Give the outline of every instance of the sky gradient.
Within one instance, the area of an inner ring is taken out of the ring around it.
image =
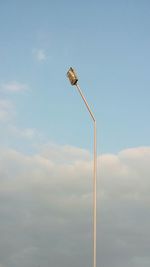
[[[149,121],[150,113],[149,103],[150,95],[150,4],[148,0],[141,1],[137,0],[125,1],[121,0],[91,1],[20,1],[0,0],[0,200],[0,233],[1,237],[0,246],[0,267],[40,267],[91,266],[91,226],[92,188],[91,175],[93,144],[93,126],[89,115],[77,91],[70,84],[66,76],[67,71],[70,66],[74,67],[78,74],[80,86],[97,120],[98,142],[98,267],[145,267],[150,266],[149,247],[149,229],[150,216],[149,212],[150,168],[150,125]]]

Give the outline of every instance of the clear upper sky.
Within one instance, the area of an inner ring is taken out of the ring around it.
[[[75,89],[69,83],[66,76],[66,72],[70,66],[74,67],[78,73],[80,85],[97,119],[98,129],[98,150],[104,152],[116,152],[124,148],[149,145],[150,127],[149,119],[150,85],[150,1],[113,1],[109,0],[103,1],[35,1],[6,1],[0,0],[0,89],[1,101],[0,105],[1,111],[1,143],[30,151],[29,140],[21,139],[19,135],[26,136],[37,135],[41,142],[50,142],[58,144],[69,144],[92,150],[91,138],[92,134],[92,127],[90,119],[85,107]]]

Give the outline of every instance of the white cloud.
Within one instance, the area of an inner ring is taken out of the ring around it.
[[[32,139],[36,137],[41,137],[42,135],[34,128],[25,128],[21,129],[17,127],[14,125],[10,125],[9,128],[9,132],[17,137],[21,138]]]
[[[4,99],[0,99],[0,121],[3,122],[4,122],[10,119],[12,116],[14,112],[14,107],[11,101],[9,100]]]
[[[150,202],[149,190],[150,186],[150,169],[149,165],[150,159],[150,147],[141,147],[137,148],[127,149],[122,151],[117,155],[103,155],[101,158],[102,168],[101,172],[105,179],[103,182],[104,183],[103,190],[107,189],[105,193],[107,197],[122,198],[128,198],[133,200],[140,199],[142,196],[142,201],[146,201]],[[146,182],[143,182],[143,178],[144,180]]]
[[[63,267],[69,265],[73,266],[82,265],[90,266],[92,253],[91,245],[92,241],[92,216],[91,212],[92,208],[92,162],[88,151],[67,146],[62,147],[58,146],[45,145],[36,155],[26,155],[10,149],[0,150],[0,217],[2,218],[0,222],[0,232],[1,236],[0,247],[0,257],[2,266],[10,267],[13,265],[17,267],[36,266],[43,266],[48,267],[50,265]],[[98,247],[97,264],[106,267],[110,266],[115,267],[134,267],[138,266],[146,267],[150,265],[149,250],[149,240],[150,236],[149,231],[150,215],[149,211],[150,201],[149,190],[150,192],[150,147],[140,147],[122,151],[118,154],[107,154],[98,157],[98,223],[97,227],[98,239]]]
[[[25,84],[24,84],[14,81],[7,83],[0,84],[2,85],[0,87],[2,91],[9,92],[20,92],[28,90],[28,86]]]
[[[87,150],[66,145],[64,146],[60,146],[55,144],[51,144],[49,143],[44,145],[43,145],[40,147],[41,151],[41,155],[45,158],[52,158],[55,162],[59,163],[63,163],[68,162],[66,163],[73,162],[80,162],[78,161],[83,160],[85,161],[90,160],[90,154]]]
[[[33,51],[34,53],[35,58],[39,61],[45,61],[47,58],[46,53],[44,49],[37,49]]]

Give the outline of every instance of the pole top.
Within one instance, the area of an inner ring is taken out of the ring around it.
[[[78,81],[78,80],[77,76],[73,68],[71,66],[67,73],[67,77],[69,78],[71,85],[76,85]]]

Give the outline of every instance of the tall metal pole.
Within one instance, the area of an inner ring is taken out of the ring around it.
[[[96,124],[96,120],[86,100],[86,99],[83,94],[77,82],[76,85],[76,86],[87,108],[89,112],[94,123],[94,154],[93,171],[93,267],[96,267],[96,247],[97,241],[96,243],[97,231],[97,178],[96,180],[97,176],[97,137],[96,132],[97,134]]]
[[[97,193],[97,139],[96,132],[97,134],[96,124],[96,120],[88,104],[86,99],[83,94],[78,84],[78,79],[75,72],[71,67],[67,73],[67,75],[72,85],[75,85],[86,106],[89,112],[94,124],[94,153],[93,172],[93,267],[96,267],[96,255],[97,250],[96,246],[97,242],[96,243],[97,231]]]
[[[97,241],[96,243],[97,233],[97,178],[96,180],[97,174],[97,134],[96,123],[96,119],[94,122],[94,168],[93,185],[93,267],[96,267],[96,247]]]

